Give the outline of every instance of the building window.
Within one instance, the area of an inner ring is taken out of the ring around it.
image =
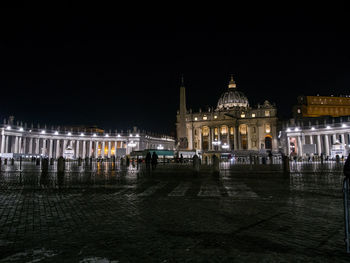
[[[266,118],[267,117],[270,116],[270,111],[266,110],[265,113]]]
[[[265,131],[266,133],[270,133],[271,131],[271,129],[270,124],[265,124]]]
[[[257,117],[256,116],[255,112],[254,114],[253,112],[251,116],[253,117],[251,118],[253,118]]]
[[[203,136],[208,136],[209,134],[209,128],[207,127],[203,127]]]
[[[222,135],[226,135],[227,133],[227,126],[222,126],[221,129],[221,133]]]
[[[300,109],[299,109],[297,109],[297,113],[299,113],[300,115],[301,111]]]
[[[214,130],[214,134],[217,135],[218,135],[218,128],[215,128]]]
[[[241,124],[243,125],[240,125],[239,129],[240,133],[244,135],[247,134],[247,125],[245,124]]]
[[[203,116],[203,120],[207,120],[207,116]]]
[[[234,135],[234,128],[232,127],[230,127],[230,135]]]
[[[199,119],[196,117],[193,119],[196,121]]]
[[[241,113],[241,118],[245,118],[245,113]]]

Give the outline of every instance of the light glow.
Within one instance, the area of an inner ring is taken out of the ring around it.
[[[128,146],[131,147],[135,147],[136,145],[137,144],[132,141],[128,143]]]
[[[289,132],[292,130],[289,128],[288,127],[286,131]]]
[[[327,125],[326,129],[330,129],[332,127],[328,126]]]
[[[25,130],[21,127],[19,130],[20,131],[21,131]]]
[[[346,124],[342,124],[343,129],[344,128],[348,126]]]
[[[295,131],[299,131],[299,130],[296,126]]]
[[[93,136],[94,137],[98,136],[94,133]]]
[[[314,126],[313,128],[312,126],[311,130],[315,130]]]
[[[55,130],[54,135],[58,135],[58,131],[56,131]]]
[[[222,144],[222,148],[227,149],[229,148],[229,144],[228,146],[225,142],[223,146]]]
[[[221,143],[221,141],[213,141],[212,144],[215,145],[220,145]]]
[[[7,128],[7,130],[11,130],[11,126],[7,126],[6,130]]]
[[[46,133],[44,129],[43,131],[42,129],[41,134],[45,134]]]
[[[159,150],[163,150],[165,148],[161,145],[158,145],[157,148]]]
[[[68,132],[68,136],[71,136],[72,135],[71,132]]]
[[[84,133],[81,133],[80,136],[84,136]]]

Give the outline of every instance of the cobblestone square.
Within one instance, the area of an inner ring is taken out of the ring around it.
[[[189,262],[349,262],[349,256],[345,254],[342,188],[342,175],[338,172],[316,173],[293,173],[286,175],[279,173],[241,173],[228,170],[222,172],[218,178],[212,176],[208,173],[203,173],[196,177],[175,171],[170,175],[159,173],[155,175],[139,174],[132,170],[125,172],[109,170],[67,173],[62,187],[57,187],[57,175],[51,171],[44,179],[40,171],[18,172],[14,171],[2,171],[0,178],[0,262]]]

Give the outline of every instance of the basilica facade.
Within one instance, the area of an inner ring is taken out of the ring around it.
[[[277,111],[276,107],[266,100],[263,104],[255,107],[251,107],[247,98],[243,92],[239,90],[232,76],[227,87],[218,100],[217,106],[209,108],[205,111],[199,110],[197,113],[186,109],[186,94],[183,79],[180,89],[180,108],[177,114],[177,148],[183,150],[197,150],[202,153],[211,151],[228,152],[241,151],[278,150],[276,125],[277,127]]]

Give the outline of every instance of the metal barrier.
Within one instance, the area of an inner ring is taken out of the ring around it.
[[[349,190],[349,178],[345,178],[343,182],[343,188],[344,206],[344,213],[345,231],[345,236],[346,252],[349,253],[350,253],[350,242],[349,238],[350,238],[349,228],[350,224],[349,217],[349,204],[350,200],[349,199],[350,195]]]

